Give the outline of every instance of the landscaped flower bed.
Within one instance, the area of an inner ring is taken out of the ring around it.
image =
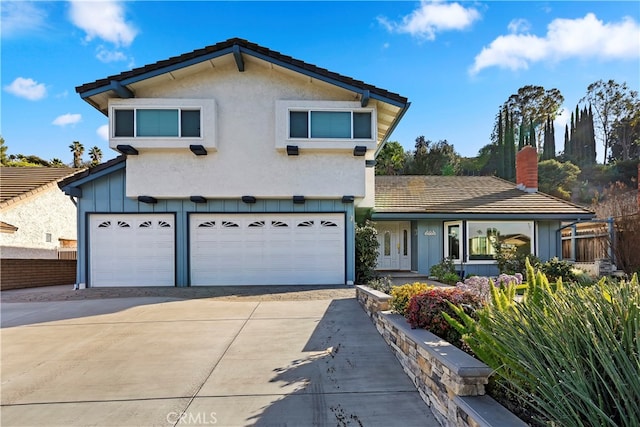
[[[586,425],[637,426],[640,419],[640,289],[637,276],[628,281],[619,282],[603,280],[594,285],[585,284],[565,286],[561,279],[551,284],[542,272],[527,265],[527,282],[522,284],[522,276],[504,276],[496,280],[502,287],[492,287],[488,278],[474,278],[452,290],[431,288],[412,296],[405,308],[405,315],[413,326],[430,330],[454,342],[442,320],[447,318],[447,324],[453,326],[474,354],[495,371],[495,378],[492,395],[511,408],[518,409],[521,416],[533,425],[581,426]],[[406,342],[407,332],[396,325],[385,328],[378,327],[390,344],[411,359],[417,352]],[[470,295],[482,302],[475,306],[467,300],[457,300],[463,295]],[[420,365],[419,356],[415,362],[406,362],[409,371]],[[516,287],[524,289],[524,296],[516,298]]]

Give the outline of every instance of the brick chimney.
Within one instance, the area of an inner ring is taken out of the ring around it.
[[[533,146],[527,145],[516,154],[516,180],[517,188],[525,192],[534,193],[538,191],[538,155],[537,151]]]

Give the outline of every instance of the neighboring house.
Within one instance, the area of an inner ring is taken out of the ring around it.
[[[375,205],[372,215],[379,233],[380,248],[378,270],[410,270],[429,275],[431,267],[447,257],[453,259],[457,269],[465,274],[492,276],[499,274],[495,259],[495,242],[505,246],[514,246],[543,260],[562,256],[560,228],[563,222],[583,221],[594,217],[594,213],[584,208],[542,193],[537,192],[537,152],[530,145],[517,154],[517,185],[495,177],[465,176],[376,176]]]
[[[380,149],[410,105],[405,97],[298,60],[241,39],[231,39],[212,46],[80,86],[76,90],[85,101],[109,118],[109,146],[125,155],[63,181],[59,186],[78,201],[78,282],[87,286],[323,284],[352,284],[355,276],[355,208],[373,208],[375,152]]]
[[[71,199],[60,191],[57,184],[62,179],[76,173],[79,169],[63,168],[29,167],[0,167],[0,257],[4,259],[10,258],[33,259],[58,259],[59,248],[75,246],[77,225],[76,220],[77,215],[76,207]]]

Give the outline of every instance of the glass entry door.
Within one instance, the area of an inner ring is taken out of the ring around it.
[[[407,271],[411,269],[411,241],[410,243],[411,229],[410,222],[379,222],[375,224],[378,232],[379,249],[378,247],[378,261],[377,270],[405,270]]]

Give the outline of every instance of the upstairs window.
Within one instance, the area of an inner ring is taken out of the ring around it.
[[[185,138],[192,137],[201,137],[201,115],[199,109],[161,108],[138,108],[134,109],[115,109],[113,117],[114,123],[114,137],[181,137]]]
[[[325,111],[303,110],[289,110],[289,138],[312,139],[372,139],[372,113],[369,111]]]

